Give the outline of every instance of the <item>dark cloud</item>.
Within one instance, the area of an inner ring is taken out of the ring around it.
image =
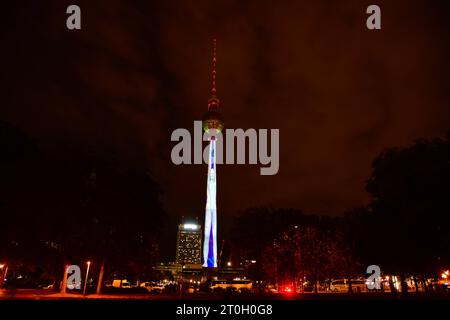
[[[42,140],[57,138],[109,145],[120,150],[124,160],[140,166],[148,166],[166,191],[164,198],[167,209],[174,214],[202,216],[205,202],[206,167],[202,166],[175,166],[170,161],[170,135],[173,129],[180,127],[192,128],[193,120],[200,119],[205,110],[209,92],[210,49],[212,36],[218,37],[218,83],[221,108],[227,128],[280,128],[280,172],[275,176],[259,176],[259,166],[222,166],[218,171],[219,215],[230,215],[249,206],[260,205],[291,206],[310,212],[336,214],[367,201],[364,184],[370,173],[371,160],[385,147],[407,145],[415,138],[441,135],[450,128],[449,110],[448,36],[447,3],[438,1],[377,1],[382,9],[382,31],[368,31],[365,27],[367,1],[297,1],[278,3],[266,1],[182,1],[115,1],[79,1],[83,19],[82,31],[72,32],[65,28],[65,9],[72,1],[19,2],[4,10],[8,27],[2,30],[2,59],[5,65],[2,75],[2,84],[5,94],[0,111],[0,117],[13,121]]]

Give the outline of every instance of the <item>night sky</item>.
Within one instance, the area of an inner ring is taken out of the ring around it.
[[[364,190],[365,180],[370,176],[372,159],[386,147],[406,146],[415,139],[443,136],[450,128],[449,94],[449,7],[446,1],[298,1],[280,3],[272,1],[108,1],[86,1],[16,1],[2,6],[1,51],[1,86],[0,119],[12,122],[42,143],[64,141],[105,146],[118,150],[122,161],[148,169],[164,190],[163,200],[166,210],[173,216],[203,216],[206,197],[206,165],[174,166],[170,159],[172,131],[177,128],[192,129],[194,120],[200,120],[206,110],[210,84],[210,59],[212,38],[216,36],[218,44],[218,94],[221,101],[221,111],[227,128],[280,128],[280,170],[276,176],[260,176],[259,165],[229,165],[218,168],[218,222],[251,206],[267,205],[298,208],[310,213],[337,215],[350,208],[365,204],[369,198]],[[382,9],[382,31],[366,30],[366,7],[376,2]],[[78,3],[82,12],[82,31],[66,30],[66,7]]]

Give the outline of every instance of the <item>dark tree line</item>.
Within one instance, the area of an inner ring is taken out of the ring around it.
[[[446,139],[418,140],[409,147],[387,149],[374,160],[372,174],[366,185],[366,189],[372,198],[365,217],[358,216],[372,234],[363,238],[373,260],[378,261],[387,272],[394,272],[400,274],[402,278],[409,276],[422,279],[436,274],[443,268],[448,268],[450,261],[450,234],[448,230],[450,223],[450,140],[448,134]]]
[[[0,210],[1,214],[0,233],[0,260],[5,261],[19,271],[53,279],[58,283],[62,276],[64,264],[79,264],[83,269],[87,260],[93,260],[93,274],[98,273],[102,264],[109,275],[138,277],[150,272],[149,266],[158,258],[161,229],[165,222],[165,214],[159,200],[161,189],[148,172],[126,164],[112,151],[105,151],[99,146],[86,147],[70,143],[56,143],[52,145],[41,145],[27,137],[23,132],[8,123],[0,122],[0,145],[2,152],[0,159]]]
[[[383,273],[400,275],[403,291],[406,292],[405,281],[406,277],[414,277],[417,290],[417,283],[429,277],[436,277],[439,272],[450,265],[450,234],[448,230],[450,223],[450,143],[448,135],[446,139],[420,140],[407,147],[386,149],[373,162],[371,175],[366,184],[366,189],[371,198],[369,205],[350,210],[341,217],[322,217],[304,214],[300,211],[291,209],[253,208],[246,211],[235,220],[234,227],[230,233],[233,244],[233,255],[255,259],[257,263],[252,270],[256,279],[267,279],[272,281],[276,278],[291,279],[301,279],[305,276],[315,283],[324,279],[340,277],[350,279],[355,275],[364,275],[366,266],[379,265]]]
[[[290,209],[280,209],[262,207],[249,209],[235,220],[235,225],[232,231],[233,252],[234,256],[250,258],[257,261],[250,271],[250,276],[260,283],[262,281],[281,284],[302,284],[306,281],[314,285],[314,290],[317,291],[317,284],[331,278],[351,278],[359,273],[359,263],[351,249],[342,218],[312,215],[305,214],[298,210]]]

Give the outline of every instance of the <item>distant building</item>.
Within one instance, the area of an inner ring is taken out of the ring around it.
[[[178,230],[177,240],[176,257],[176,263],[183,265],[194,265],[201,264],[202,252],[202,229],[200,224],[194,223],[184,223],[179,225]]]

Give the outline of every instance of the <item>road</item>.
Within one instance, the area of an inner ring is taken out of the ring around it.
[[[50,290],[24,289],[2,289],[0,292],[0,300],[82,300],[80,299],[94,300],[98,299],[105,300],[225,300],[319,300],[374,300],[399,299],[401,296],[394,296],[389,293],[368,293],[354,294],[350,295],[345,293],[317,293],[291,294],[287,295],[283,294],[236,294],[232,295],[199,293],[182,295],[176,294],[172,295],[162,294],[90,294],[86,296],[71,293],[63,294]],[[438,294],[416,293],[410,292],[407,299],[429,300],[428,299],[450,300],[450,294]]]

